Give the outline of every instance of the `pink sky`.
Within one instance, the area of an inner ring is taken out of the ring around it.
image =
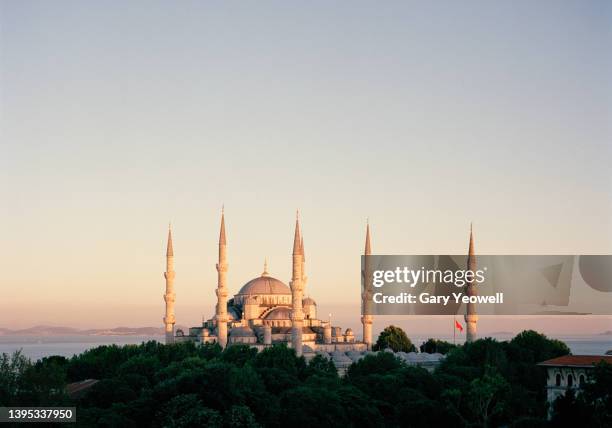
[[[333,312],[341,324],[357,328],[360,273],[366,218],[370,219],[375,254],[465,254],[470,225],[473,221],[478,254],[612,254],[612,129],[609,121],[612,68],[609,51],[609,6],[589,3],[484,2],[475,10],[463,4],[393,2],[383,7],[371,1],[354,7],[306,2],[274,5],[195,2],[176,7],[171,2],[122,4],[71,3],[69,10],[53,2],[0,2],[0,200],[0,261],[0,327],[25,327],[43,323],[79,327],[162,326],[165,240],[168,220],[173,224],[176,271],[176,315],[179,325],[195,325],[213,313],[220,206],[226,204],[230,294],[260,273],[267,256],[271,275],[289,282],[294,213],[300,208],[307,257],[308,291],[319,304],[322,314]],[[609,320],[569,318],[556,323],[541,321],[544,330],[597,332],[610,329]],[[446,329],[441,320],[415,320],[406,330]],[[506,321],[481,321],[481,330],[510,330]],[[398,320],[379,320],[377,326]]]

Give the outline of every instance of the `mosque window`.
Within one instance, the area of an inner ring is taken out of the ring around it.
[[[561,384],[561,376],[562,375],[558,374],[556,376],[556,386],[560,386]]]
[[[569,388],[571,388],[573,385],[573,377],[572,375],[568,375],[568,378],[567,383]]]
[[[585,383],[585,377],[584,375],[580,375],[579,379],[579,383],[580,387],[583,387]]]

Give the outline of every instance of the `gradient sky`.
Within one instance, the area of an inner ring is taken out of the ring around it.
[[[307,252],[308,290],[325,312],[336,304],[356,308],[359,298],[359,255],[362,251],[366,217],[371,218],[374,252],[392,254],[464,253],[470,221],[474,221],[477,251],[483,254],[612,254],[612,4],[608,2],[383,2],[137,2],[0,1],[0,219],[2,274],[0,278],[0,327],[23,327],[41,323],[81,326],[161,325],[165,239],[168,220],[173,223],[176,264],[177,323],[192,326],[212,314],[220,206],[225,203],[229,241],[230,293],[261,272],[266,255],[273,275],[288,282],[295,208],[300,208]],[[345,312],[358,321],[358,308]]]

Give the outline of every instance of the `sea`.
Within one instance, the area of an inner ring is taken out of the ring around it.
[[[137,344],[152,340],[163,342],[163,336],[86,336],[73,335],[69,336],[0,336],[0,354],[5,353],[11,354],[19,349],[23,355],[34,361],[52,355],[57,355],[68,357],[81,353],[88,349],[103,345],[118,344],[116,345]],[[612,335],[570,335],[553,337],[566,343],[574,355],[602,355],[612,349]],[[417,347],[430,336],[416,336],[410,338]],[[512,334],[490,335],[499,341],[510,340],[514,335]],[[451,336],[436,336],[436,338],[451,342],[461,343],[458,339]]]
[[[114,336],[110,335],[106,336],[84,335],[50,336],[18,336],[8,335],[6,336],[0,336],[0,354],[5,353],[11,354],[16,351],[21,350],[22,354],[34,361],[46,357],[54,355],[69,357],[83,352],[89,349],[104,345],[116,344],[117,345],[138,344],[152,340],[163,342],[164,336],[130,336],[124,335]]]

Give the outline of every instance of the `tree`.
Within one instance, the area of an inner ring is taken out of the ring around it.
[[[503,409],[503,393],[508,389],[508,384],[502,376],[490,369],[491,373],[486,373],[483,377],[475,379],[471,382],[468,391],[468,405],[482,426],[485,428],[490,425],[491,418],[501,413]]]
[[[537,366],[537,363],[564,355],[568,355],[570,351],[566,344],[558,340],[549,338],[544,335],[532,330],[524,330],[505,345],[508,364],[504,374],[512,386],[513,392],[511,398],[513,405],[513,414],[520,414],[541,417],[546,417],[545,403],[546,399],[546,391],[544,387],[546,383],[547,375],[546,371],[543,367]],[[523,393],[517,394],[522,389]]]
[[[420,345],[420,352],[425,353],[431,353],[429,354],[437,353],[446,354],[452,349],[456,348],[456,345],[446,341],[430,338],[425,342]]]
[[[298,387],[284,391],[281,395],[281,419],[286,426],[297,426],[302,427],[309,426],[313,427],[322,426],[328,427],[337,426],[346,426],[350,424],[346,413],[343,407],[339,396],[336,391],[323,388],[300,386]]]
[[[367,427],[387,426],[503,426],[526,428],[543,427],[546,422],[545,372],[535,363],[569,351],[565,345],[528,330],[507,343],[486,338],[451,349],[434,373],[409,365],[394,352],[381,352],[361,358],[350,366],[345,377],[339,378],[332,360],[317,355],[308,364],[288,346],[273,346],[259,353],[249,346],[231,346],[222,351],[217,344],[199,345],[184,343],[165,345],[152,341],[138,345],[97,347],[71,358],[49,357],[33,364],[19,354],[0,356],[0,402],[12,405],[78,406],[82,426],[183,426],[242,427],[296,425]],[[564,426],[573,421],[577,424],[598,427],[612,426],[612,367],[602,364],[594,368],[588,382],[577,396],[569,395],[555,404],[553,425]],[[390,326],[380,335],[378,347],[400,350],[414,350],[402,329]],[[72,381],[92,376],[100,381],[81,398],[70,398],[63,392],[66,377]],[[438,350],[445,342],[431,339],[423,344],[423,351]]]
[[[257,354],[254,360],[254,366],[257,368],[267,367],[280,369],[291,375],[296,376],[307,366],[303,357],[297,357],[295,351],[284,344],[270,346]]]
[[[368,355],[350,365],[347,372],[347,378],[350,380],[361,376],[365,376],[375,374],[385,374],[393,372],[405,367],[405,363],[397,357],[391,353],[385,352],[381,352],[375,355]]]
[[[259,428],[260,426],[257,422],[254,415],[251,410],[247,406],[239,405],[234,405],[225,415],[225,425],[229,428]]]
[[[32,366],[31,362],[27,357],[23,356],[20,350],[10,355],[6,353],[2,353],[0,356],[0,401],[3,405],[14,402],[16,396],[22,387],[24,373]]]
[[[568,390],[565,395],[557,399],[553,406],[553,414],[552,421],[554,426],[570,426],[570,424],[580,424],[584,426],[603,427],[608,427],[612,426],[612,365],[602,361],[594,367],[589,375],[589,379],[584,385],[581,392],[577,393],[573,390]]]
[[[137,395],[122,378],[112,378],[110,379],[102,379],[88,390],[83,400],[83,402],[87,405],[104,408],[109,407],[114,403],[121,402],[128,402],[136,399]]]
[[[533,330],[524,330],[513,338],[509,343],[512,346],[527,352],[532,362],[539,362],[565,355],[569,355],[571,353],[569,347],[561,341],[555,339],[551,339],[544,335]],[[523,359],[527,356],[526,355],[522,355]]]
[[[307,376],[314,376],[329,377],[334,379],[338,379],[338,373],[336,368],[332,360],[324,357],[320,355],[317,355],[309,362],[306,370]]]
[[[373,347],[374,351],[380,350],[384,350],[388,348],[392,349],[395,352],[417,352],[415,345],[410,340],[401,328],[392,325],[385,328],[380,334],[376,343]]]
[[[118,374],[123,377],[129,374],[137,374],[146,377],[149,381],[153,380],[154,376],[161,368],[160,360],[154,356],[149,356],[137,355],[130,358],[119,366],[118,370]]]
[[[203,426],[213,428],[218,428],[222,427],[222,419],[220,413],[209,408],[205,407],[195,394],[185,394],[176,396],[167,403],[158,414],[157,420],[162,421],[161,426],[171,428],[177,428]]]
[[[551,426],[556,427],[565,427],[588,426],[588,427],[597,426],[593,423],[592,410],[588,404],[579,395],[577,398],[575,390],[569,388],[566,393],[556,399],[553,405],[553,411],[551,419]]]
[[[238,366],[244,366],[247,362],[251,362],[257,354],[257,349],[252,347],[247,344],[235,344],[226,347],[221,356],[224,361],[232,363]]]

